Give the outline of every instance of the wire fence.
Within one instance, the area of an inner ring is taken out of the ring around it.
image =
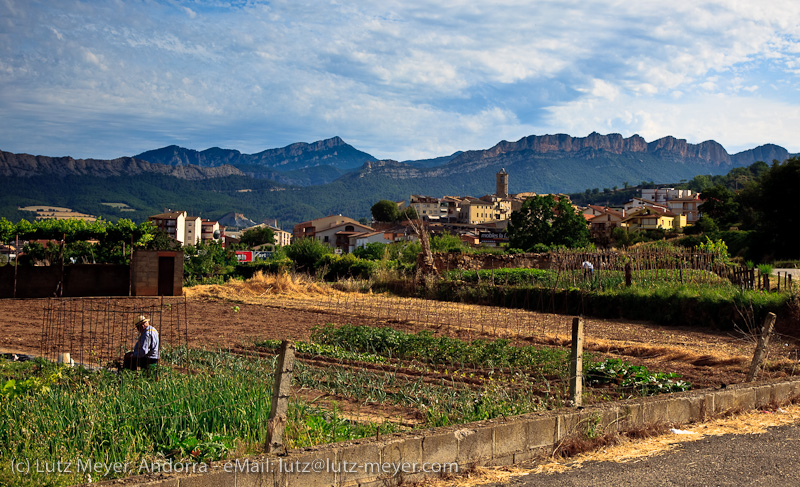
[[[139,315],[150,318],[151,324],[159,333],[161,346],[175,347],[188,344],[188,325],[187,302],[185,297],[163,297],[96,297],[74,298],[50,298],[44,301],[40,351],[41,357],[55,360],[62,354],[67,353],[74,362],[86,365],[105,365],[122,359],[125,352],[132,349],[138,337],[134,324]]]
[[[518,339],[556,334],[569,333],[570,318],[557,314],[532,310],[551,309],[561,303],[554,303],[547,293],[524,290],[508,298],[506,306],[494,304],[474,304],[457,301],[445,301],[421,298],[351,292],[340,292],[294,299],[264,300],[263,306],[287,310],[312,311],[323,315],[325,324],[341,325],[355,323],[370,324],[374,326],[389,326],[401,329],[416,330],[425,329],[470,340],[490,336]]]
[[[700,251],[693,249],[669,248],[667,249],[636,249],[623,252],[611,251],[602,251],[590,252],[563,250],[551,252],[551,268],[565,274],[574,281],[574,275],[568,272],[581,269],[585,261],[591,263],[596,274],[629,272],[633,280],[690,283],[715,283],[721,279],[729,279],[736,267],[730,264],[721,254],[711,251]]]

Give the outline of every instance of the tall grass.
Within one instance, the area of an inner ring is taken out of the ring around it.
[[[221,285],[198,285],[184,290],[185,295],[191,298],[204,297],[222,298],[237,301],[250,301],[267,296],[278,295],[298,295],[302,296],[328,294],[334,292],[330,287],[318,284],[305,274],[296,274],[285,271],[275,274],[265,273],[259,270],[251,277],[245,280],[232,279]]]
[[[23,460],[76,465],[77,460],[107,463],[117,462],[131,464],[135,474],[140,463],[150,464],[170,458],[176,461],[215,458],[235,453],[244,454],[259,452],[264,444],[273,386],[274,360],[253,359],[226,353],[179,349],[163,351],[162,365],[157,372],[91,371],[81,368],[67,368],[43,361],[22,364],[0,361],[0,386],[32,377],[45,378],[35,382],[40,386],[19,393],[0,396],[0,485],[69,485],[89,481],[85,474],[32,472],[27,475],[15,474],[11,468],[12,460]],[[311,422],[305,415],[310,409],[301,401],[291,401],[289,410],[288,445],[306,445],[372,435],[376,431],[374,425],[340,421],[332,428],[323,421]],[[316,411],[318,417],[329,413]]]

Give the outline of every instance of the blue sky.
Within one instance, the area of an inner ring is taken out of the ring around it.
[[[327,1],[107,0],[0,0],[0,150],[46,155],[103,158],[126,156],[171,144],[199,150],[217,146],[249,153],[337,136],[378,158],[404,160],[446,155],[458,150],[489,148],[500,141],[558,132],[582,137],[592,132],[638,134],[650,141],[670,134],[694,143],[714,139],[733,153],[769,142],[800,153],[800,3],[795,0],[689,1],[555,0],[551,1],[403,0]]]

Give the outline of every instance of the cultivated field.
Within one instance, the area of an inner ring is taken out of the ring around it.
[[[424,427],[438,426],[563,407],[567,402],[569,336],[573,317],[488,306],[337,291],[328,286],[286,275],[277,278],[258,274],[251,281],[187,288],[185,302],[165,304],[161,317],[165,341],[162,368],[156,381],[146,374],[62,371],[38,364],[28,369],[0,363],[1,374],[24,386],[11,391],[0,429],[9,451],[0,450],[0,461],[15,451],[40,459],[103,458],[125,462],[216,459],[260,452],[265,439],[276,350],[280,339],[297,341],[298,360],[294,374],[287,429],[290,448]],[[585,404],[683,389],[687,380],[695,388],[717,387],[743,381],[755,345],[750,339],[725,332],[658,326],[647,323],[585,318],[586,377]],[[83,358],[97,358],[93,365],[107,365],[106,354],[89,353],[105,346],[109,335],[115,354],[132,347],[136,335],[128,328],[130,311],[109,314],[121,323],[97,325],[96,301],[53,328],[53,300],[0,300],[0,350],[38,354],[56,333],[60,346],[85,347]],[[794,374],[798,355],[797,341],[780,336],[771,343],[764,379]],[[78,482],[81,477],[27,477],[30,486],[46,481],[58,485]],[[103,314],[132,305],[130,298],[108,298]],[[21,479],[0,466],[0,481]],[[187,346],[168,342],[185,335]],[[63,339],[79,333],[85,341]],[[48,330],[48,341],[42,342],[42,328]],[[173,314],[181,309],[176,328]],[[84,438],[79,446],[71,438]]]
[[[373,294],[346,293],[313,283],[277,281],[263,278],[221,286],[199,286],[186,289],[188,340],[189,348],[218,349],[240,349],[260,340],[309,340],[314,327],[327,324],[385,326],[412,333],[428,329],[435,336],[447,336],[464,340],[506,338],[519,345],[569,346],[572,317],[563,315]],[[755,345],[752,339],[736,332],[677,327],[666,327],[644,322],[596,319],[585,317],[585,349],[602,355],[617,357],[658,370],[678,372],[697,387],[711,387],[742,381]],[[37,354],[40,350],[44,308],[48,300],[36,299],[8,300],[0,300],[0,350]],[[800,356],[800,342],[793,337],[783,336],[771,342],[769,359],[774,366],[765,373],[769,377],[782,376],[792,371],[792,365]]]

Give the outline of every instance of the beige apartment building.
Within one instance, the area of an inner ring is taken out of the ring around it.
[[[147,219],[150,221],[159,229],[163,231],[172,238],[182,244],[185,242],[186,234],[186,211],[169,211],[164,213],[151,216]]]
[[[427,196],[417,195],[411,195],[409,199],[409,206],[415,209],[419,218],[428,221],[438,221],[448,217],[448,204],[441,199]]]
[[[185,231],[183,245],[198,245],[202,240],[202,219],[198,216],[185,216]]]
[[[205,220],[201,220],[201,240],[205,242],[219,239],[221,231],[219,223],[217,221]]]

